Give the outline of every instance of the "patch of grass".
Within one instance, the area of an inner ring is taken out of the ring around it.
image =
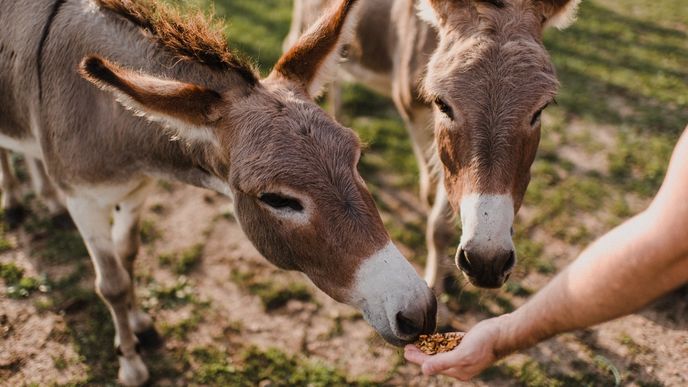
[[[414,251],[414,257],[409,257],[415,262],[422,265],[425,264],[426,247],[425,240],[425,225],[421,222],[405,222],[401,223],[396,219],[389,218],[385,223],[385,227],[388,231],[392,240],[405,246]]]
[[[204,316],[202,312],[202,308],[194,308],[194,309],[190,317],[184,319],[174,324],[171,324],[164,322],[160,324],[161,332],[164,336],[172,337],[179,340],[186,340],[189,333],[197,328],[204,320]]]
[[[309,289],[305,284],[297,282],[291,282],[287,284],[283,284],[268,280],[261,280],[255,277],[254,273],[249,273],[236,270],[232,270],[231,278],[236,284],[245,289],[250,293],[259,297],[266,311],[271,311],[283,307],[291,300],[298,300],[304,302],[308,302],[313,301],[313,297]]]
[[[565,384],[558,380],[551,378],[543,368],[536,362],[530,359],[519,367],[511,369],[513,376],[517,378],[522,383],[527,386],[557,387],[565,386],[563,385]]]
[[[309,290],[304,284],[298,283],[290,283],[287,285],[278,285],[271,282],[258,282],[250,285],[248,289],[253,294],[260,298],[267,312],[268,311],[278,309],[286,305],[291,300],[297,300],[305,302],[312,301],[312,295]]]
[[[643,354],[651,352],[650,349],[635,342],[631,336],[624,332],[619,335],[618,342],[627,348],[630,354],[635,355]]]
[[[63,264],[72,262],[78,258],[88,257],[88,252],[81,236],[76,229],[72,229],[56,228],[50,219],[42,217],[38,215],[32,214],[26,222],[24,226],[27,232],[33,235],[36,241],[32,246],[33,254],[41,259],[43,262],[51,264]]]
[[[533,294],[533,290],[529,289],[518,282],[511,282],[511,281],[506,283],[504,290],[509,293],[515,296],[522,297],[527,297]]]
[[[610,150],[608,157],[610,165],[610,174],[619,185],[644,197],[650,197],[654,195],[664,178],[673,147],[675,139],[662,135],[645,138],[638,133],[632,133],[620,132],[619,137],[619,145]]]
[[[277,386],[365,386],[374,384],[363,381],[350,379],[343,373],[321,362],[312,361],[288,355],[277,349],[273,348],[263,351],[251,346],[241,354],[240,362],[234,363],[227,360],[229,356],[224,352],[213,348],[199,348],[192,351],[192,357],[199,365],[193,376],[194,381],[201,384],[218,385],[248,386],[263,385],[267,384]]]
[[[31,277],[23,277],[16,283],[7,287],[7,293],[8,297],[17,299],[20,298],[26,298],[39,289],[43,282],[41,280]]]
[[[529,237],[524,236],[523,234],[519,232],[514,239],[515,246],[516,246],[519,263],[518,270],[526,270],[526,273],[534,271],[544,274],[550,274],[556,271],[556,268],[550,260],[543,256],[544,247],[543,244]]]
[[[140,222],[140,236],[142,244],[149,244],[154,242],[160,239],[162,235],[158,228],[156,226],[154,221],[150,219],[145,219]]]
[[[184,274],[189,272],[198,265],[201,259],[203,251],[203,244],[196,244],[185,250],[180,253],[179,258],[175,266],[175,272],[179,274]]]
[[[198,301],[195,295],[194,290],[189,281],[185,276],[180,276],[175,282],[169,285],[165,285],[154,282],[147,286],[142,305],[148,308],[153,308],[157,307],[166,308],[174,308]]]
[[[352,119],[351,124],[358,132],[362,140],[367,146],[361,159],[359,169],[365,180],[373,180],[384,174],[395,177],[392,183],[398,188],[411,188],[416,186],[418,182],[418,169],[408,135],[399,118],[374,117],[359,117]]]
[[[5,281],[6,285],[12,285],[17,283],[23,276],[24,270],[11,262],[6,264],[0,262],[0,277]]]
[[[4,237],[4,230],[0,236],[0,253],[14,249],[15,247],[13,243]]]
[[[58,231],[49,237],[36,253],[41,258],[45,261],[55,263],[66,263],[72,261],[78,257],[88,257],[88,252],[82,238],[78,232],[74,231]]]
[[[152,212],[158,215],[162,215],[165,211],[166,210],[165,206],[161,203],[155,203],[150,208]]]
[[[204,246],[201,244],[196,244],[176,254],[172,253],[163,253],[158,256],[159,263],[164,267],[170,267],[175,273],[180,275],[185,274],[189,274],[193,269],[197,267],[201,260]]]
[[[66,359],[65,359],[63,355],[57,355],[59,356],[54,356],[52,357],[53,361],[53,364],[56,370],[63,370],[67,368],[68,367],[68,363]]]
[[[594,362],[597,367],[601,370],[607,371],[613,375],[614,379],[614,385],[619,386],[622,381],[621,375],[618,369],[614,364],[614,363],[607,358],[601,355],[596,355],[594,358]]]
[[[68,331],[75,348],[87,365],[87,376],[86,385],[103,385],[112,383],[117,377],[117,358],[113,343],[115,332],[110,313],[105,305],[92,290],[82,290],[80,296],[81,300],[79,308],[73,308],[66,316]],[[73,295],[78,290],[72,290]]]
[[[47,291],[48,289],[45,284],[45,280],[40,280],[33,277],[25,277],[23,269],[19,268],[13,263],[8,263],[6,264],[0,263],[0,276],[4,281],[6,285],[6,293],[8,297],[16,299],[29,297],[34,292],[40,289]]]

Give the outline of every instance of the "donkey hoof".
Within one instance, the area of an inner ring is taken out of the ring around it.
[[[119,363],[118,382],[125,386],[142,386],[149,380],[149,373],[140,356],[137,355],[131,358],[119,357]]]
[[[18,227],[25,219],[27,215],[27,211],[25,207],[21,205],[17,205],[9,208],[4,211],[3,219],[10,229],[14,229]]]
[[[141,346],[148,349],[153,349],[160,348],[164,342],[162,338],[157,331],[154,326],[152,326],[141,332],[136,332],[135,334]]]

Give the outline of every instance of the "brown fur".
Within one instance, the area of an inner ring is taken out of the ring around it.
[[[430,148],[432,137],[424,118],[434,113],[437,170],[443,170],[444,185],[435,201],[428,227],[427,238],[430,244],[428,263],[433,262],[447,250],[452,222],[448,220],[449,200],[456,215],[462,198],[467,194],[510,195],[514,203],[514,212],[518,211],[530,178],[530,167],[537,151],[540,133],[539,123],[531,128],[532,117],[554,97],[558,84],[551,61],[542,43],[542,31],[554,15],[569,19],[576,0],[428,0],[439,25],[431,27],[417,16],[417,0],[378,0],[362,7],[360,19],[366,26],[358,25],[352,53],[342,67],[352,76],[367,85],[375,84],[375,89],[391,95],[409,130],[420,169],[422,199],[426,199],[432,188],[428,171],[430,162],[423,150]],[[324,1],[305,1],[294,9],[301,14],[294,18],[302,23],[315,7],[325,7]],[[453,109],[454,120],[450,120],[437,108],[430,110],[436,100]],[[426,276],[429,283],[435,283],[435,263]],[[374,65],[387,61],[393,65],[387,67]],[[366,53],[370,58],[360,58],[361,53]]]
[[[502,8],[478,7],[474,11],[455,12],[447,16],[449,26],[440,29],[441,43],[430,63],[428,76],[422,88],[429,102],[441,98],[454,109],[455,120],[437,119],[436,130],[439,155],[445,170],[446,184],[450,194],[450,201],[456,209],[461,198],[466,193],[500,194],[508,193],[513,196],[516,210],[520,205],[529,177],[529,171],[539,140],[539,128],[530,128],[530,117],[554,98],[558,84],[553,66],[541,41],[541,17],[535,6],[527,0],[511,2]]]
[[[212,67],[224,70],[230,69],[239,72],[248,82],[255,83],[259,80],[251,63],[232,53],[227,43],[227,39],[222,30],[222,22],[206,16],[201,12],[191,15],[180,15],[178,11],[158,1],[148,0],[95,0],[98,5],[123,17],[149,32],[151,38],[157,41],[181,57],[188,60],[194,60]]]

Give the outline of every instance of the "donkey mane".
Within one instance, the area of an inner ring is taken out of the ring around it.
[[[220,21],[199,11],[191,15],[181,15],[178,9],[163,4],[155,0],[94,0],[100,7],[116,14],[128,20],[148,32],[150,38],[168,49],[183,59],[198,62],[219,70],[236,70],[249,84],[255,84],[259,81],[253,64],[234,53],[230,49]]]

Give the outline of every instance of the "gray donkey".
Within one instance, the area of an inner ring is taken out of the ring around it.
[[[267,79],[260,79],[253,67],[229,51],[224,36],[200,17],[180,17],[153,0],[0,0],[0,146],[42,161],[59,190],[87,246],[96,270],[96,290],[110,310],[115,323],[120,383],[139,386],[149,378],[134,336],[152,330],[152,319],[137,307],[133,285],[133,264],[138,248],[138,223],[143,203],[155,178],[170,179],[213,190],[232,197],[238,221],[250,240],[267,259],[283,269],[302,271],[329,296],[360,309],[368,322],[389,342],[400,346],[435,328],[436,301],[430,289],[391,242],[368,191],[356,168],[360,155],[360,142],[354,132],[337,124],[312,101],[354,25],[356,0],[340,0],[281,58]]]

